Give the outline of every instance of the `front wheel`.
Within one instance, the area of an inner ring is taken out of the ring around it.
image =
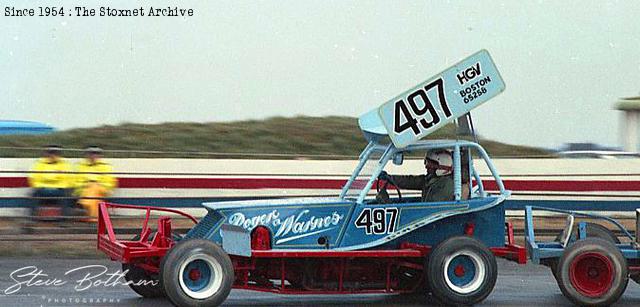
[[[227,297],[232,287],[234,276],[234,272],[231,260],[221,247],[209,240],[197,239],[189,239],[178,243],[165,255],[161,269],[161,279],[167,297],[177,306],[219,306]]]
[[[476,239],[465,236],[457,236],[448,239],[439,244],[429,257],[427,270],[428,284],[434,296],[443,303],[456,306],[465,305],[471,305],[481,302],[493,291],[497,278],[497,265],[495,257],[488,248]]]

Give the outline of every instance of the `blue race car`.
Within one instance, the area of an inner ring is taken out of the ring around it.
[[[465,116],[470,110],[505,88],[486,51],[481,51],[395,99],[360,117],[359,125],[369,143],[359,156],[359,163],[345,184],[340,195],[334,198],[301,198],[205,203],[208,213],[182,238],[172,235],[170,218],[160,218],[155,234],[147,226],[150,212],[154,210],[177,212],[173,210],[146,207],[147,221],[139,237],[129,241],[116,240],[108,211],[109,207],[132,207],[132,206],[101,203],[98,234],[98,248],[114,259],[122,262],[133,290],[145,297],[166,296],[177,306],[217,306],[225,300],[232,288],[289,294],[431,293],[445,304],[472,305],[485,299],[492,292],[497,276],[496,256],[526,263],[526,249],[515,244],[511,225],[505,222],[503,202],[509,195],[485,150],[476,142],[457,140],[420,140],[446,123]],[[451,158],[450,175],[452,195],[442,200],[426,200],[421,195],[402,193],[392,176],[378,176],[388,167],[400,168],[414,155],[435,151],[448,152]],[[495,186],[486,188],[474,165],[482,160],[492,175]],[[479,88],[480,98],[469,99],[467,87]],[[469,68],[482,73],[469,77]],[[137,282],[143,280],[157,280],[156,284]],[[467,79],[456,78],[461,73]]]

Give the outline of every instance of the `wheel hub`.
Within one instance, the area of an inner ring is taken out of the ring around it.
[[[201,274],[200,270],[196,269],[193,269],[189,271],[189,279],[193,281],[196,281],[201,278]]]
[[[588,297],[600,297],[609,291],[613,282],[614,274],[613,262],[603,254],[592,252],[579,255],[571,263],[569,269],[569,275],[572,286],[581,294]]]
[[[461,265],[457,265],[454,270],[454,274],[458,277],[460,277],[464,276],[465,272],[465,270],[463,266]]]
[[[481,286],[486,275],[486,269],[479,255],[475,251],[465,249],[455,252],[452,254],[445,257],[444,266],[444,276],[447,286],[452,290],[458,293],[465,294],[474,292]]]
[[[179,269],[179,281],[181,289],[188,296],[195,299],[204,299],[214,294],[220,289],[222,282],[222,268],[218,261],[210,255],[200,253],[198,254],[194,254],[183,261]]]

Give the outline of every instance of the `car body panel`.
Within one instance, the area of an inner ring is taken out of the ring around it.
[[[206,226],[196,226],[187,234],[187,238],[199,237],[222,243],[221,226],[227,224],[241,227],[249,232],[259,225],[267,227],[271,234],[273,249],[315,250],[320,249],[345,250],[372,249],[393,242],[410,233],[426,231],[424,226],[453,216],[467,214],[488,209],[502,203],[505,197],[493,196],[460,201],[434,202],[429,203],[419,202],[399,202],[384,204],[359,204],[353,201],[346,201],[335,198],[312,198],[278,199],[263,201],[245,201],[217,203],[208,203],[204,206],[210,211],[202,222]],[[370,223],[370,227],[364,226],[367,214],[371,220],[378,216],[378,223]],[[493,245],[500,245],[492,242],[491,237],[482,239]],[[429,241],[422,239],[414,242],[423,244]],[[505,227],[496,227],[503,233]],[[209,227],[204,232],[201,227]]]
[[[374,205],[357,205],[351,220],[343,238],[340,247],[336,250],[350,250],[376,248],[387,243],[395,241],[412,232],[421,232],[426,231],[425,226],[440,220],[446,219],[453,216],[469,214],[475,212],[489,209],[502,203],[505,198],[499,197],[488,197],[462,201],[436,202],[426,203],[420,202],[380,204]],[[389,209],[398,208],[398,218],[394,229],[391,233],[388,226],[385,232],[379,233],[371,232],[367,234],[366,229],[356,226],[356,222],[362,215],[365,210],[385,209],[389,220],[392,214],[388,214]],[[421,244],[428,243],[424,240],[412,241],[410,242]],[[505,227],[498,227],[503,231]]]
[[[318,238],[325,237],[330,246],[337,245],[347,225],[346,221],[350,218],[355,203],[334,198],[296,198],[294,199],[275,199],[262,202],[252,201],[225,202],[219,205],[209,203],[205,205],[209,211],[207,217],[215,220],[208,226],[212,230],[196,235],[200,231],[194,228],[186,236],[191,237],[202,237],[220,243],[222,239],[220,231],[221,226],[226,223],[232,225],[239,226],[249,231],[260,225],[267,227],[271,234],[273,249],[319,249],[325,246],[318,244]]]

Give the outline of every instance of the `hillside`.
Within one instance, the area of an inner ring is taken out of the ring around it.
[[[234,157],[257,158],[267,154],[272,158],[283,158],[310,155],[309,158],[328,158],[323,155],[331,155],[337,158],[355,158],[366,144],[361,132],[357,126],[357,119],[346,117],[310,117],[301,116],[292,118],[275,117],[264,120],[254,120],[223,123],[181,123],[139,124],[127,123],[115,126],[103,126],[92,128],[72,129],[45,135],[0,136],[0,157],[37,157],[41,152],[41,147],[51,144],[58,144],[68,148],[82,148],[87,145],[100,145],[107,151],[107,157],[173,157],[196,158]],[[510,145],[487,140],[480,140],[486,150],[495,157],[501,156],[548,155],[545,150],[534,148]],[[453,136],[454,126],[448,126],[435,133],[431,138],[444,138]],[[68,157],[80,156],[82,152],[68,151],[63,154]]]

